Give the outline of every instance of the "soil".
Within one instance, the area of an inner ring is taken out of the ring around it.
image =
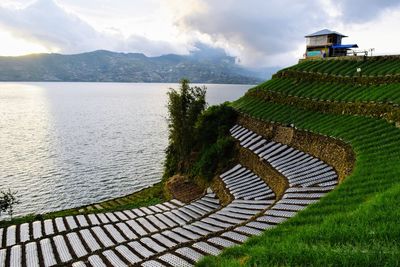
[[[204,189],[202,188],[194,182],[189,180],[187,177],[180,175],[176,175],[172,177],[166,182],[166,187],[172,197],[173,198],[177,199],[185,203],[187,203],[196,199],[202,196],[204,192]]]

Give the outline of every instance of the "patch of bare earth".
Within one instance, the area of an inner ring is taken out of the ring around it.
[[[181,175],[176,175],[172,177],[166,182],[166,185],[167,189],[172,197],[177,199],[183,202],[187,203],[200,197],[201,197],[204,192],[204,189],[202,188],[194,182],[190,180],[186,177]]]

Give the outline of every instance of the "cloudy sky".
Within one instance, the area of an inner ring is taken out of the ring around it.
[[[195,48],[195,44],[201,42],[212,47],[223,48],[227,53],[240,59],[241,64],[254,67],[283,66],[295,63],[304,52],[305,43],[304,35],[326,28],[351,36],[345,39],[344,43],[357,43],[361,49],[375,48],[376,54],[400,54],[400,0],[227,0],[1,0],[0,5],[0,55],[20,55],[32,53],[51,52],[70,54],[101,49],[123,52],[140,52],[150,56],[155,56],[168,53],[186,54]]]

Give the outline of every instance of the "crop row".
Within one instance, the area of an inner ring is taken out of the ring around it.
[[[400,104],[400,84],[396,83],[391,84],[369,85],[356,85],[348,83],[327,83],[316,81],[308,81],[306,80],[298,81],[294,79],[286,78],[275,78],[260,85],[251,90],[258,89],[282,93],[288,95],[321,100],[332,100],[348,102],[372,102],[393,103]]]
[[[356,154],[356,165],[352,174],[341,184],[318,203],[311,206],[286,223],[251,240],[242,246],[229,249],[217,258],[207,258],[201,262],[202,266],[329,266],[333,264],[339,266],[398,266],[400,257],[400,227],[398,227],[400,192],[400,130],[382,120],[358,116],[323,114],[284,105],[267,102],[251,96],[245,96],[232,104],[237,110],[266,121],[272,121],[286,125],[293,124],[297,128],[342,139],[353,147]]]
[[[316,72],[337,75],[352,76],[359,75],[356,69],[360,68],[362,75],[374,76],[381,75],[389,75],[400,74],[400,58],[387,59],[373,58],[368,58],[364,61],[346,60],[314,60],[304,61],[296,65],[289,68],[288,69],[300,71]]]

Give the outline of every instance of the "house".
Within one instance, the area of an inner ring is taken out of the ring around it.
[[[335,31],[327,30],[329,29],[325,29],[305,36],[306,40],[306,55],[305,53],[306,58],[331,57],[346,56],[351,48],[358,48],[358,44],[342,44],[342,38],[349,37]]]

